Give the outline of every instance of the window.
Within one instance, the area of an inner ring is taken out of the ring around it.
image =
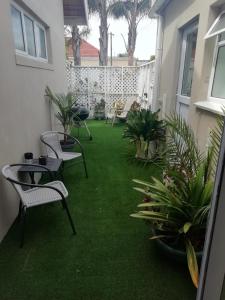
[[[26,34],[27,44],[27,48],[28,54],[32,56],[36,56],[36,51],[35,38],[34,27],[34,23],[29,17],[25,16],[24,15],[25,24]]]
[[[45,34],[44,30],[40,27],[38,27],[39,39],[39,44],[40,42],[39,48],[39,52],[40,50],[39,55],[40,57],[45,58],[47,57],[46,48]]]
[[[218,17],[213,24],[207,33],[205,37],[205,39],[215,36],[224,32],[225,32],[225,11],[223,11]]]
[[[218,42],[216,60],[215,65],[215,69],[213,78],[212,87],[211,96],[215,98],[220,98],[225,99],[225,39]],[[220,35],[219,41],[222,37]]]
[[[17,5],[13,4],[11,7],[12,26],[13,30],[14,41],[15,47],[17,52],[24,55],[41,60],[47,60],[47,54],[46,35],[46,31],[45,27],[38,22],[31,16]]]
[[[14,40],[16,49],[23,51],[25,51],[25,46],[23,29],[22,20],[22,16],[21,12],[14,7],[12,7],[11,11],[12,17],[12,21]]]
[[[186,39],[186,52],[185,57],[183,74],[182,87],[181,94],[184,96],[190,97],[191,96],[192,78],[193,78],[194,66],[195,57],[197,38],[197,30],[194,31],[189,33],[188,32]]]
[[[209,38],[215,35],[215,33],[217,36],[216,45],[214,58],[212,70],[210,83],[209,90],[209,99],[220,103],[224,104],[225,96],[225,86],[224,82],[225,74],[225,12],[222,12],[219,17],[210,29],[205,38]],[[216,34],[216,33],[220,32],[220,34]]]

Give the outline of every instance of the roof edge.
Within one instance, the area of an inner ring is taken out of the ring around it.
[[[171,0],[153,0],[153,2],[152,6],[150,10],[149,17],[151,18],[155,18],[158,14],[159,16]]]

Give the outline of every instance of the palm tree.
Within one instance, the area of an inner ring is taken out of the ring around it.
[[[67,48],[69,45],[73,45],[72,46],[74,61],[74,65],[81,65],[80,49],[82,38],[87,37],[90,32],[90,30],[88,27],[84,27],[80,29],[77,25],[73,25],[75,26],[67,26],[65,29],[65,35],[69,35],[73,36],[67,41],[66,46]]]
[[[125,44],[128,55],[128,65],[131,66],[133,65],[134,55],[136,44],[137,32],[137,28],[139,23],[143,17],[147,16],[148,13],[150,8],[150,1],[148,0],[120,0],[118,1],[114,1],[114,2],[110,9],[111,14],[115,19],[124,18],[127,20],[128,26],[128,40],[126,44]]]
[[[99,40],[100,47],[99,58],[99,64],[102,65],[107,65],[108,59],[108,17],[110,13],[112,5],[113,5],[115,1],[113,0],[89,0],[88,2],[89,4],[89,8],[91,12],[99,15],[100,21],[99,31],[100,35]]]

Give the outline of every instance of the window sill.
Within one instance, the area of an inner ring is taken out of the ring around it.
[[[53,65],[48,63],[49,62],[44,62],[33,59],[19,54],[15,54],[15,58],[16,62],[17,65],[29,67],[34,68],[42,69],[47,70],[54,71]]]
[[[194,103],[195,106],[200,109],[208,111],[212,113],[220,115],[224,115],[223,110],[223,109],[225,105],[223,105],[219,103],[207,101],[201,101]]]

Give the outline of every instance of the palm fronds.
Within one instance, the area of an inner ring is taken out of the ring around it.
[[[198,168],[201,161],[201,155],[197,143],[195,139],[194,133],[190,126],[187,124],[181,116],[175,114],[170,117],[168,117],[166,121],[167,129],[167,161],[170,167],[174,167],[179,169],[179,170],[184,172],[187,176],[191,177],[195,173]]]
[[[213,148],[213,152],[212,156],[214,167],[215,170],[216,168],[219,156],[220,147],[223,130],[224,124],[224,116],[220,115],[220,116],[217,117],[217,120],[215,128],[211,130],[211,132],[210,137],[211,145]],[[225,107],[223,110],[224,115],[225,115]]]
[[[55,113],[56,117],[60,122],[64,128],[64,132],[67,133],[67,132],[70,127],[72,123],[72,119],[73,115],[72,108],[75,104],[76,100],[73,93],[69,92],[68,94],[54,94],[48,86],[47,86],[45,90],[46,95],[50,100],[56,107],[58,111]]]
[[[146,182],[138,180],[134,180],[134,182],[140,184],[142,187],[134,187],[135,190],[143,194],[145,198],[149,198],[149,201],[138,205],[140,211],[137,212],[131,215],[132,217],[146,220],[150,222],[157,233],[157,236],[162,236],[166,241],[172,237],[174,241],[180,241],[183,245],[183,249],[186,249],[189,270],[194,284],[196,287],[198,283],[198,266],[195,251],[200,249],[196,249],[199,245],[198,240],[204,238],[213,187],[213,183],[209,178],[205,181],[205,162],[202,162],[195,176],[193,176],[188,182],[184,176],[180,176],[179,172],[173,171],[174,177],[170,184],[166,186],[164,183],[157,179],[153,178],[153,183]],[[154,240],[157,237],[153,236]]]
[[[149,110],[142,109],[141,111],[130,111],[128,114],[127,122],[126,123],[126,127],[124,131],[124,137],[130,138],[134,142],[143,138],[143,140],[148,142],[150,141],[159,140],[163,138],[164,136],[164,123],[163,121],[158,119],[158,111],[156,112],[152,112]]]

